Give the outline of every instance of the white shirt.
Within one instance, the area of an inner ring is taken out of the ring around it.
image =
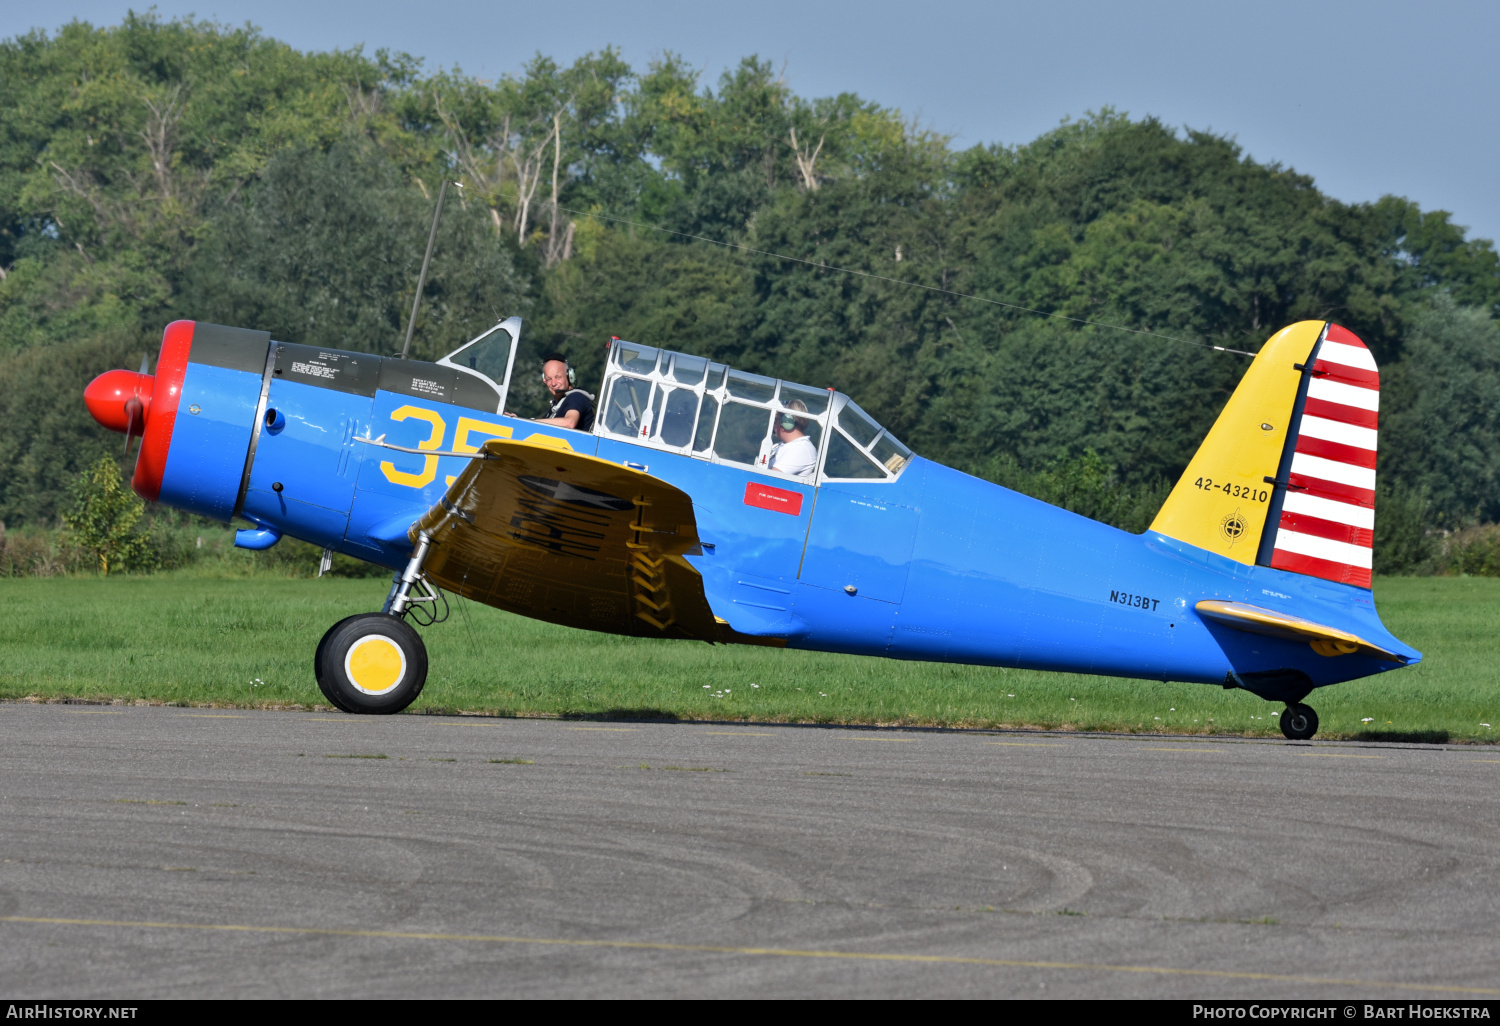
[[[811,439],[804,435],[789,442],[777,443],[772,449],[769,460],[769,468],[780,473],[798,477],[810,475],[816,467],[817,459],[817,450]]]

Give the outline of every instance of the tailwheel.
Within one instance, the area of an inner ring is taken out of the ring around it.
[[[425,646],[416,631],[398,616],[385,613],[367,613],[346,618],[330,628],[319,644],[315,658],[315,676],[322,692],[334,706],[346,712],[365,714],[393,714],[405,708],[419,696],[425,683],[428,666]]]
[[[1291,740],[1307,740],[1312,738],[1318,729],[1319,723],[1316,712],[1309,706],[1297,703],[1287,705],[1280,718],[1280,727],[1285,737]]]

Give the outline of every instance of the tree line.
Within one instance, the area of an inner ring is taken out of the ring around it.
[[[609,48],[563,66],[543,56],[493,82],[387,51],[301,53],[252,29],[145,14],[102,29],[81,22],[0,42],[0,518],[13,526],[55,524],[79,475],[120,443],[89,420],[78,395],[91,375],[155,351],[163,325],[178,316],[262,328],[282,340],[389,354],[399,350],[438,185],[453,180],[415,334],[414,356],[434,358],[511,313],[526,317],[527,359],[557,348],[594,382],[611,335],[691,351],[744,368],[847,391],[922,454],[1133,530],[1143,530],[1249,362],[1211,346],[1251,351],[1287,322],[1331,318],[1360,334],[1383,367],[1379,526],[1402,569],[1437,559],[1433,530],[1460,532],[1500,518],[1500,267],[1493,245],[1406,198],[1347,204],[1324,196],[1306,174],[1248,159],[1231,139],[1106,110],[1070,121],[1028,144],[958,147],[893,110],[852,95],[802,98],[769,63],[750,56],[712,82],[675,54],[634,70]],[[542,400],[531,375],[519,375],[518,408]]]

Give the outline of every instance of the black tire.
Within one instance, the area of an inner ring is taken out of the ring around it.
[[[424,686],[428,668],[425,646],[417,632],[400,618],[382,613],[366,613],[340,620],[323,636],[315,655],[315,675],[321,691],[337,709],[355,714],[390,714],[400,712],[419,696]]]
[[[1280,718],[1280,727],[1285,737],[1291,740],[1308,740],[1314,736],[1319,726],[1317,714],[1310,706],[1295,703],[1287,705]]]
[[[339,691],[333,688],[326,682],[322,669],[323,654],[330,640],[337,631],[357,616],[349,616],[337,622],[325,632],[317,646],[314,659],[315,678],[321,691],[336,710],[353,713],[354,709],[347,707]]]

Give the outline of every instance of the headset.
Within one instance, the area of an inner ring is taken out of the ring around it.
[[[790,403],[791,409],[785,409],[778,412],[775,417],[774,425],[784,431],[805,430],[808,422],[806,406],[801,400],[793,399]]]
[[[559,354],[553,353],[543,358],[542,362],[544,366],[549,362],[559,361],[565,363],[567,381],[570,388],[576,384],[576,374],[567,358]],[[546,380],[545,370],[540,376],[544,384]]]

